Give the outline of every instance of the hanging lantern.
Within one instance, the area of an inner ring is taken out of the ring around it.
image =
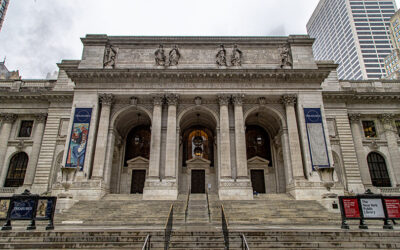
[[[134,139],[135,146],[136,145],[138,145],[141,141],[140,137],[137,135],[136,135]]]
[[[200,146],[196,146],[198,147],[195,147],[194,152],[195,156],[198,157],[202,157],[203,153],[203,151],[201,147]]]
[[[199,147],[203,145],[203,137],[200,135],[196,135],[198,136],[195,136],[193,140],[193,144],[197,147]]]
[[[257,135],[256,140],[257,145],[261,146],[262,144],[263,146],[263,139],[261,135]]]

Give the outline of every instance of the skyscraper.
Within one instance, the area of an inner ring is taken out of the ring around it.
[[[2,23],[3,24],[7,9],[9,2],[9,0],[0,0],[0,31],[2,27]]]
[[[390,22],[390,29],[391,41],[394,49],[393,49],[392,53],[387,56],[385,60],[386,78],[391,79],[399,79],[400,75],[400,20],[400,11],[398,11],[391,17]]]
[[[395,13],[396,7],[394,0],[376,1],[378,0],[320,0],[310,19],[307,24],[307,30],[310,36],[317,39],[313,46],[313,51],[317,60],[333,60],[339,64],[338,71],[338,75],[340,79],[360,80],[361,79],[378,79],[384,77],[386,73],[384,62],[385,57],[391,53],[392,47],[390,40],[389,27],[390,17]]]

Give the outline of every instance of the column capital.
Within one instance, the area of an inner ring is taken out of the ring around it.
[[[231,97],[231,95],[227,94],[220,94],[217,96],[218,100],[220,106],[227,105],[229,104]]]
[[[383,124],[387,124],[392,125],[393,121],[394,121],[395,115],[391,113],[384,113],[380,115],[379,114],[379,119]]]
[[[102,104],[103,105],[111,106],[113,102],[114,98],[114,95],[113,94],[109,94],[105,93],[106,94],[100,94],[99,97],[100,101]]]
[[[0,116],[3,121],[8,123],[12,123],[17,119],[17,115],[13,113],[1,113]]]
[[[152,96],[153,100],[153,105],[156,106],[161,106],[163,104],[164,96],[161,94],[156,94]]]
[[[281,102],[286,105],[293,105],[295,104],[297,100],[297,96],[295,95],[283,95],[281,99]]]
[[[236,94],[238,95],[234,95],[232,96],[232,100],[234,104],[235,105],[241,105],[243,104],[243,100],[245,96],[244,94]]]
[[[47,117],[47,113],[39,113],[34,115],[36,121],[40,122],[44,122],[45,121]]]
[[[179,96],[179,95],[172,93],[171,94],[167,94],[166,97],[166,101],[168,105],[176,105],[178,104]]]
[[[358,122],[360,120],[361,116],[361,114],[359,113],[349,113],[348,116],[350,121],[353,122]]]

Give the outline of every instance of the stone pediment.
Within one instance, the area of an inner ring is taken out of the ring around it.
[[[191,159],[187,161],[186,160],[186,164],[205,164],[210,165],[211,162],[208,160],[203,158],[197,157]]]
[[[136,157],[127,161],[128,166],[129,165],[142,164],[148,164],[149,162],[149,160],[140,156]]]
[[[269,161],[261,157],[257,156],[256,156],[254,157],[253,157],[249,159],[248,158],[248,162],[247,160],[248,164],[254,164],[263,165],[267,165],[267,166],[269,165]]]

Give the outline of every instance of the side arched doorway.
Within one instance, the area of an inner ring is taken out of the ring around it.
[[[384,157],[380,155],[381,154],[375,152],[371,152],[367,157],[367,160],[370,174],[372,183],[373,186],[380,187],[391,187],[391,183],[389,175]]]
[[[194,193],[205,193],[207,191],[211,193],[217,193],[218,180],[217,159],[216,132],[217,122],[213,115],[207,110],[203,108],[189,109],[180,117],[179,121],[180,137],[181,139],[179,147],[179,193],[185,193],[189,192]]]
[[[7,187],[19,187],[23,185],[25,177],[27,167],[29,158],[28,159],[28,155],[24,152],[19,152],[12,157],[10,161],[8,170],[4,186]]]
[[[266,108],[257,109],[249,113],[246,118],[246,145],[247,163],[253,190],[258,193],[282,193],[286,192],[286,185],[284,163],[283,159],[281,138],[282,125],[279,117],[272,111]]]
[[[147,174],[148,176],[151,136],[151,120],[147,112],[139,108],[131,107],[119,113],[117,117],[113,119],[114,123],[113,130],[116,138],[113,152],[110,191],[112,193],[119,193],[124,194],[137,193],[142,194],[144,187]]]

